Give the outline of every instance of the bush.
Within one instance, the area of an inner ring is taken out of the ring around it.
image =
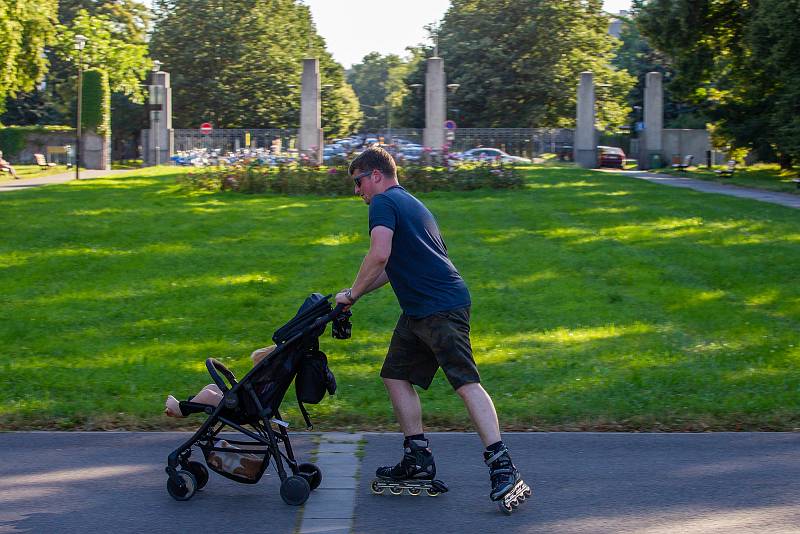
[[[345,165],[322,167],[292,164],[274,167],[247,165],[228,167],[207,168],[179,176],[178,182],[190,188],[217,191],[228,190],[248,194],[270,193],[294,195],[347,196],[354,194],[354,185]],[[522,187],[524,181],[512,167],[483,164],[468,164],[458,167],[438,167],[415,165],[398,167],[399,182],[411,192],[452,191],[463,191],[487,188],[494,189],[509,189]]]

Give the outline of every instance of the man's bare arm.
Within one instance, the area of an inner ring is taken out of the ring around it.
[[[385,267],[391,254],[393,230],[382,226],[376,226],[371,233],[370,249],[364,259],[351,289],[351,300],[345,295],[346,291],[338,293],[335,301],[345,304],[351,304],[361,296],[385,284],[388,280],[385,271]]]

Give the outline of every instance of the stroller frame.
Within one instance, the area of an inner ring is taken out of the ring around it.
[[[253,480],[222,474],[238,482],[254,484],[258,482],[271,461],[274,461],[281,483],[280,495],[288,505],[301,505],[306,501],[311,491],[318,486],[322,478],[320,470],[311,463],[299,464],[294,456],[285,422],[281,418],[278,408],[297,371],[294,367],[265,407],[248,378],[258,375],[260,369],[280,356],[284,351],[297,349],[296,344],[315,331],[318,338],[328,323],[336,319],[345,310],[341,303],[331,310],[329,295],[305,312],[301,313],[276,333],[276,337],[290,327],[286,339],[274,339],[278,347],[256,365],[238,383],[232,372],[216,359],[208,358],[205,363],[213,380],[223,393],[223,399],[217,406],[181,401],[181,411],[192,413],[205,413],[209,416],[196,432],[168,456],[166,471],[168,475],[167,490],[175,500],[188,500],[208,482],[208,471],[202,463],[190,461],[193,447],[197,446],[205,452],[212,451],[231,452],[231,449],[215,446],[220,432],[228,426],[254,441],[227,440],[230,443],[250,446],[258,449],[236,449],[236,453],[254,453],[266,456],[261,470]],[[258,414],[248,413],[245,407],[244,396],[252,401],[251,407],[256,407]],[[225,377],[230,385],[226,384],[220,373]],[[284,462],[292,474],[288,475]],[[278,445],[283,443],[283,451]]]

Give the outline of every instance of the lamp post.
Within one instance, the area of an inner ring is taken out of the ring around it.
[[[154,138],[153,140],[153,144],[155,151],[155,156],[154,160],[156,166],[160,165],[160,133],[158,125],[160,117],[162,103],[161,94],[161,88],[156,84],[155,75],[160,71],[160,67],[162,63],[158,60],[154,60],[152,68],[153,78],[153,84],[151,87],[150,102],[153,107],[153,123],[152,134]]]
[[[76,158],[75,162],[76,180],[80,179],[81,148],[82,128],[82,56],[83,50],[88,39],[85,36],[78,34],[75,38],[74,48],[78,51],[78,70],[77,93],[76,150]]]

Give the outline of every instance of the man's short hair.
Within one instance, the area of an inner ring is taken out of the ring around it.
[[[350,175],[354,175],[359,170],[363,172],[375,170],[379,170],[385,176],[392,178],[396,178],[396,164],[391,154],[382,148],[378,147],[369,147],[359,155],[350,163],[348,171]]]

